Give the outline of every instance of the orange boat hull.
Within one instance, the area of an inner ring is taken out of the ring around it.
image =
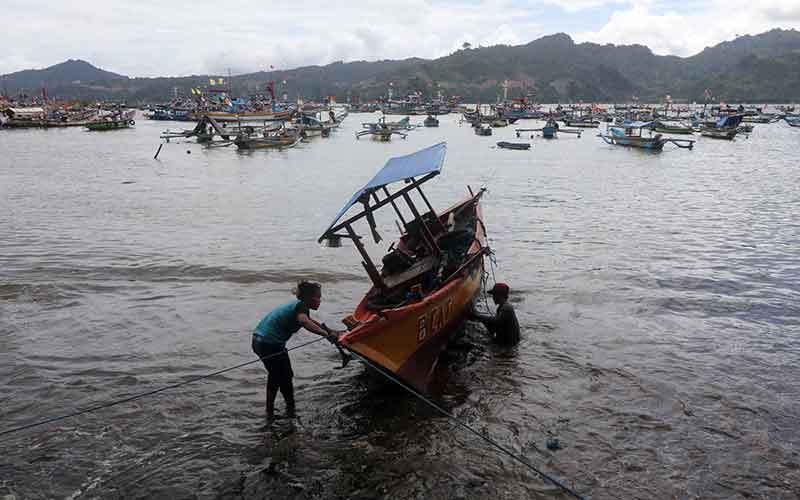
[[[344,345],[365,357],[420,391],[426,391],[440,354],[454,334],[463,323],[473,298],[480,289],[483,272],[483,258],[478,256],[455,277],[420,300],[405,306],[376,312],[366,309],[367,301],[374,289],[369,292],[361,302],[353,315],[358,324],[339,339]],[[476,216],[475,240],[468,250],[466,260],[482,251],[485,241],[480,205],[476,204]],[[471,197],[442,214],[439,218],[446,220],[450,212],[471,201]]]

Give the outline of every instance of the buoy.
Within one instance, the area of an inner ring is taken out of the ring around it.
[[[546,447],[550,450],[554,451],[557,450],[562,449],[562,446],[560,442],[557,438],[548,438],[547,442],[546,443]]]

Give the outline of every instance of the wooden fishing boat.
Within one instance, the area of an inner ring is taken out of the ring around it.
[[[377,122],[367,123],[361,123],[365,130],[356,133],[356,140],[363,136],[368,135],[375,139],[383,141],[389,141],[394,134],[399,135],[404,139],[408,136],[404,133],[399,131],[408,125],[409,118],[408,117],[398,122],[387,122],[385,117],[381,117]]]
[[[658,121],[654,121],[653,124],[652,130],[659,133],[673,134],[688,135],[693,134],[694,130],[690,127],[685,125],[667,122]]]
[[[651,130],[653,126],[653,122],[629,122],[622,126],[612,126],[608,127],[606,135],[601,134],[600,136],[606,143],[614,145],[652,150],[653,151],[661,151],[667,143],[672,143],[681,148],[692,149],[695,141],[687,139],[680,139],[666,138],[660,134],[645,136],[643,130]]]
[[[504,149],[519,150],[529,150],[531,146],[529,143],[514,143],[505,141],[497,142],[497,146]]]
[[[556,137],[559,127],[556,121],[549,120],[542,129],[542,137],[548,139],[552,139]]]
[[[712,128],[703,128],[700,132],[702,136],[717,139],[729,140],[733,140],[739,132],[738,129],[732,129],[724,130]]]
[[[290,120],[295,112],[291,107],[290,109],[270,111],[271,110],[242,112],[236,113],[232,112],[212,111],[196,114],[194,119],[198,119],[204,115],[214,119],[219,122],[253,122],[276,121],[285,121]]]
[[[428,117],[424,120],[423,125],[426,127],[438,127],[439,125],[439,120],[432,115],[428,115]]]
[[[579,128],[598,128],[600,125],[600,121],[596,120],[588,119],[580,118],[582,119],[573,119],[565,118],[563,121],[566,126],[574,127]]]
[[[248,134],[245,132],[240,133],[233,141],[237,148],[242,150],[265,149],[285,149],[294,147],[301,141],[302,137],[298,130],[289,130],[282,128],[275,131],[264,131],[261,136],[254,134]]]
[[[98,120],[87,123],[84,126],[91,131],[104,131],[128,128],[136,124],[133,119],[134,111],[128,111],[130,112],[119,113],[102,117]]]
[[[406,156],[393,158],[361,189],[356,192],[338,213],[319,241],[327,240],[330,246],[339,246],[342,238],[351,240],[362,258],[362,264],[373,284],[352,313],[342,320],[349,330],[339,339],[342,345],[368,359],[393,376],[397,377],[420,391],[426,391],[440,353],[464,321],[471,302],[479,290],[483,273],[483,256],[488,252],[480,203],[483,190],[475,194],[470,190],[467,197],[447,210],[437,214],[421,189],[421,185],[440,174],[446,151],[444,142]],[[402,233],[383,258],[380,271],[376,266],[353,228],[355,221],[366,220],[375,243],[381,242],[373,214],[377,209],[391,205],[402,224]],[[426,204],[427,212],[421,213],[412,199],[412,193]],[[345,215],[355,205],[363,207],[360,212],[342,221]],[[399,206],[402,200],[406,205],[412,216],[404,215]],[[387,186],[400,182],[400,187],[392,193]]]
[[[791,127],[800,127],[800,116],[786,116],[785,118],[784,116],[784,121]]]
[[[739,132],[738,128],[742,122],[743,116],[741,115],[727,115],[718,119],[714,125],[704,124],[700,127],[700,132],[702,136],[716,139],[733,140]]]
[[[323,120],[316,116],[304,113],[300,113],[295,119],[295,122],[306,137],[312,137],[317,136],[328,137],[331,131],[336,125],[332,112],[329,120]]]
[[[557,138],[558,132],[577,135],[579,139],[583,131],[579,129],[562,129],[555,120],[549,119],[543,128],[516,129],[516,133],[517,137],[521,137],[521,134],[525,132],[535,132],[539,131],[542,132],[542,137],[546,139],[552,139]]]
[[[491,136],[492,134],[492,128],[488,126],[484,126],[478,123],[473,127],[474,129],[475,134],[479,136]]]

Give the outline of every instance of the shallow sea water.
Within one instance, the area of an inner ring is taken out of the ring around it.
[[[454,115],[442,117],[439,129],[419,129],[388,143],[354,139],[354,133],[377,115],[352,114],[331,138],[318,138],[287,151],[243,153],[172,141],[153,159],[162,129],[189,125],[138,119],[134,129],[100,133],[77,130],[0,130],[0,430],[181,381],[253,359],[249,334],[265,312],[289,299],[293,284],[302,277],[323,282],[323,303],[315,317],[333,325],[350,312],[369,285],[354,249],[319,246],[315,241],[347,198],[390,158],[447,140],[448,152],[442,175],[427,185],[426,195],[441,210],[476,188],[488,188],[483,205],[498,281],[509,282],[524,341],[513,350],[487,345],[482,327],[469,323],[437,372],[432,398],[463,421],[592,499],[795,499],[800,497],[800,176],[796,161],[800,132],[783,124],[758,125],[750,137],[729,142],[700,138],[692,152],[668,145],[660,155],[606,145],[590,129],[581,138],[533,139],[530,152],[494,149],[497,140],[515,140],[513,126],[479,138]],[[355,362],[339,371],[336,351],[323,341],[292,352],[300,420],[264,427],[264,369],[259,363],[152,397],[0,438],[0,498],[98,498],[465,499],[568,498],[564,493]],[[388,212],[379,221],[384,250],[397,232]],[[548,450],[547,439],[558,438],[563,449]],[[289,346],[316,338],[302,332]]]

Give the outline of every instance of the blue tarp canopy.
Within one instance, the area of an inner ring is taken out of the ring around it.
[[[300,122],[303,124],[321,125],[322,123],[320,120],[313,116],[307,115],[305,114],[301,114],[300,118]]]
[[[625,120],[623,123],[623,127],[636,128],[649,128],[655,125],[656,122],[649,122],[635,121]]]
[[[743,116],[741,115],[730,115],[719,118],[716,124],[716,128],[721,128],[738,127],[742,120]]]
[[[368,194],[377,189],[392,183],[431,173],[440,173],[446,152],[446,143],[442,142],[408,155],[389,159],[385,165],[364,187],[357,191],[337,214],[321,238],[325,238],[327,234],[353,205],[358,202],[362,195]]]

